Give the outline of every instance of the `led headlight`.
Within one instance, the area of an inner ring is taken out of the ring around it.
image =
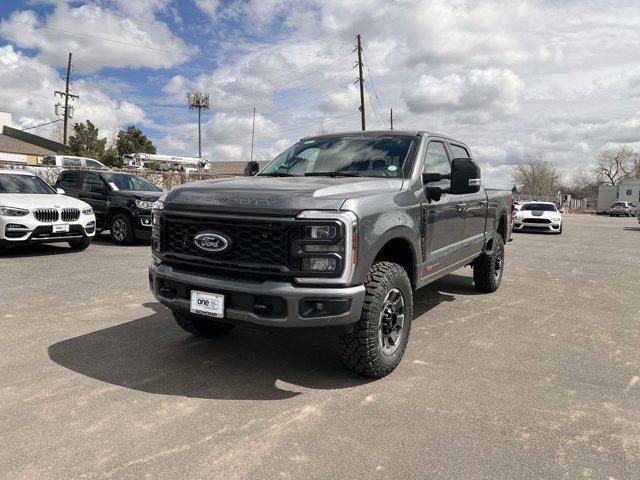
[[[551,221],[558,222],[561,220],[561,217],[555,217],[551,219],[553,220]]]
[[[306,226],[305,228],[304,237],[308,239],[325,240],[329,240],[335,238],[338,232],[336,226],[330,225],[317,225],[315,226]]]
[[[0,216],[6,216],[15,217],[26,216],[29,212],[29,210],[20,208],[3,206],[0,206]]]
[[[306,271],[331,272],[336,270],[337,262],[336,258],[318,258],[308,257],[302,259],[302,269]]]
[[[90,207],[82,210],[82,214],[87,215],[92,215],[93,213],[93,211],[91,207]]]
[[[136,206],[141,209],[150,209],[154,208],[154,206],[155,202],[146,201],[142,200],[135,200]]]

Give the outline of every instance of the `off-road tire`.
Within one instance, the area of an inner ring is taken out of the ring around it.
[[[4,245],[0,245],[0,256],[4,254],[6,250]]]
[[[84,239],[80,240],[73,240],[68,242],[69,246],[72,250],[80,251],[84,250],[89,247],[91,243],[91,239]]]
[[[349,369],[360,374],[376,378],[381,378],[392,372],[400,362],[403,357],[408,342],[413,314],[413,300],[411,284],[406,271],[398,264],[384,261],[375,263],[368,272],[365,283],[366,293],[360,319],[354,326],[353,330],[339,337],[339,344],[342,360]],[[388,355],[383,352],[379,336],[379,330],[381,325],[384,302],[389,292],[394,289],[399,290],[402,294],[404,305],[404,317],[398,349],[392,354]]]
[[[493,241],[493,247],[491,253],[484,253],[473,262],[473,274],[475,287],[479,292],[490,293],[495,292],[498,288],[502,279],[504,267],[504,242],[501,235],[496,234]],[[500,269],[499,276],[496,272],[496,262],[500,262]]]
[[[199,337],[210,338],[226,334],[232,331],[236,327],[233,325],[219,322],[205,318],[190,314],[191,313],[175,310],[173,310],[173,316],[175,321],[182,329],[191,334]]]
[[[133,243],[135,239],[133,223],[128,215],[124,214],[117,214],[111,219],[110,226],[110,235],[112,240],[117,244],[124,245],[128,245]],[[124,228],[124,233],[120,236],[120,228]]]

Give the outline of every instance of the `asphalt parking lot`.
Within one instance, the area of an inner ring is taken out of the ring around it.
[[[393,374],[376,382],[362,379],[342,368],[333,336],[325,333],[293,334],[237,329],[225,338],[206,341],[192,338],[174,325],[169,313],[155,302],[147,287],[148,246],[116,247],[101,237],[85,252],[73,252],[62,246],[27,247],[0,258],[0,445],[1,477],[10,479],[125,478],[182,479],[315,478],[319,479],[434,478],[639,478],[640,466],[640,227],[635,219],[568,215],[563,235],[517,234],[507,248],[507,265],[502,286],[494,295],[475,294],[468,268],[418,292],[412,337],[404,361]]]

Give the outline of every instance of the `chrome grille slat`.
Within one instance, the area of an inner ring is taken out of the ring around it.
[[[59,214],[58,210],[50,208],[51,209],[37,209],[33,211],[34,216],[38,221],[48,223],[54,222],[58,220]]]
[[[61,211],[61,220],[66,222],[70,222],[78,220],[80,215],[80,210],[75,208],[66,208]]]

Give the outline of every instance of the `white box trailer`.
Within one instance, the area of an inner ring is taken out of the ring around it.
[[[600,214],[608,213],[610,209],[612,203],[618,200],[618,185],[600,185],[598,189],[598,196],[596,208],[597,213]]]
[[[617,201],[623,201],[632,203],[637,206],[640,202],[640,179],[628,179],[620,182],[618,192],[618,196]]]

